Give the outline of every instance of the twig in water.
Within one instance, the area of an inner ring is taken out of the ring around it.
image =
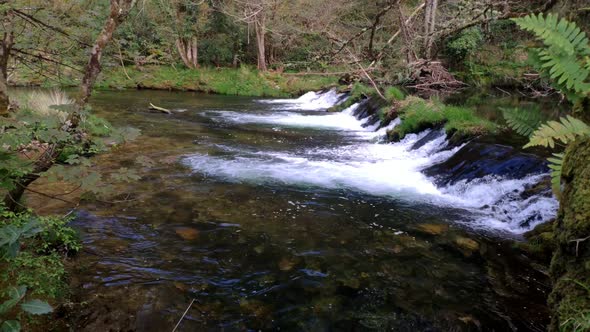
[[[193,298],[189,305],[176,325],[172,331],[173,332],[175,332],[188,312],[195,301],[197,299]]]

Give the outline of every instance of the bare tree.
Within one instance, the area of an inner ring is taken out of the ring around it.
[[[436,15],[438,7],[438,0],[426,0],[425,4],[424,27],[424,57],[429,60],[432,56],[432,50],[434,42],[434,35],[436,23]]]
[[[110,0],[110,13],[91,50],[90,55],[81,84],[80,89],[73,112],[70,115],[66,124],[62,129],[69,132],[75,132],[79,124],[81,113],[88,102],[90,97],[96,80],[101,71],[101,60],[104,49],[112,39],[114,32],[117,28],[124,20],[137,0]],[[19,201],[27,187],[53,166],[58,156],[62,153],[64,146],[59,144],[51,144],[35,162],[32,171],[14,180],[15,187],[7,193],[4,199],[4,203],[7,208],[14,211],[19,208]]]

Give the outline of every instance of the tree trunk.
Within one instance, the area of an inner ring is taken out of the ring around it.
[[[553,283],[553,289],[549,299],[549,303],[552,310],[552,319],[549,331],[574,331],[575,318],[581,319],[582,313],[590,307],[590,253],[590,138],[582,138],[571,144],[567,149],[562,171],[562,179],[565,185],[561,198],[559,212],[554,227],[554,236],[557,247],[551,263],[550,272]]]
[[[191,38],[177,38],[176,43],[177,49],[185,66],[191,69],[195,69],[198,68],[198,52],[197,37],[195,36]]]
[[[436,15],[438,4],[438,0],[426,0],[425,14],[424,23],[424,51],[425,59],[429,60],[432,56],[432,51],[434,43],[434,34],[436,23]]]
[[[90,55],[81,84],[79,94],[76,100],[74,110],[69,117],[69,126],[63,129],[72,132],[78,127],[80,119],[80,114],[85,107],[91,95],[94,84],[101,70],[101,59],[103,50],[111,40],[114,32],[124,19],[134,4],[136,0],[111,0],[110,14],[102,30],[98,36],[92,49]],[[33,171],[19,178],[14,180],[15,188],[9,191],[4,198],[4,204],[9,210],[16,211],[22,206],[18,203],[27,187],[29,185],[37,179],[54,165],[56,158],[60,155],[63,150],[64,146],[60,144],[52,144],[35,163]]]
[[[101,63],[102,53],[104,49],[112,39],[114,32],[124,19],[135,2],[135,0],[111,0],[110,14],[95,42],[91,51],[89,60],[85,68],[85,72],[81,83],[80,90],[76,103],[76,109],[71,117],[75,118],[71,126],[77,127],[81,110],[85,107],[91,95],[93,87],[101,71]]]
[[[405,48],[406,60],[408,64],[417,61],[417,57],[413,46],[413,42],[410,33],[406,24],[406,21],[403,14],[400,3],[398,1],[397,5],[397,9],[398,19],[400,25],[400,29]]]
[[[4,17],[2,18],[3,24],[6,28],[0,41],[0,116],[5,116],[9,113],[10,103],[10,99],[8,93],[7,74],[10,55],[11,50],[14,43],[14,34],[11,28],[12,15],[10,11],[6,11]],[[4,3],[0,1],[0,5]]]
[[[261,71],[266,71],[267,69],[266,61],[265,40],[265,14],[262,8],[256,15],[254,25],[255,23],[255,29],[257,45],[257,68]]]

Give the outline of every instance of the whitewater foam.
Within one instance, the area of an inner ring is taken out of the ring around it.
[[[469,181],[461,181],[439,189],[431,179],[425,176],[421,171],[430,166],[445,161],[456,153],[461,147],[449,148],[446,135],[440,135],[417,149],[412,149],[415,143],[426,136],[430,131],[407,135],[401,142],[384,144],[376,143],[377,139],[400,123],[399,117],[386,127],[376,130],[380,124],[368,127],[362,127],[367,119],[357,120],[353,115],[359,105],[355,104],[340,113],[325,113],[321,115],[312,115],[288,111],[253,114],[223,111],[216,113],[216,120],[241,123],[270,124],[274,126],[328,129],[347,135],[354,134],[356,138],[351,144],[335,148],[316,148],[287,153],[279,151],[259,151],[229,147],[219,147],[232,151],[234,155],[222,157],[199,154],[185,158],[185,162],[196,171],[228,181],[301,186],[313,186],[331,189],[348,189],[370,194],[455,208],[469,211],[469,217],[463,221],[474,227],[509,231],[513,233],[521,233],[555,216],[557,202],[553,197],[535,196],[525,199],[520,196],[527,186],[538,183],[544,175],[531,175],[521,179],[511,179],[495,177],[486,177]],[[302,97],[306,101],[313,100],[316,94],[307,94]]]
[[[320,92],[320,93],[311,91],[296,99],[267,99],[257,100],[257,102],[265,104],[273,104],[278,105],[273,109],[292,110],[324,110],[344,102],[346,94],[338,93],[336,89],[332,89],[325,92]]]

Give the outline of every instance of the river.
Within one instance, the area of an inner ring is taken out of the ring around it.
[[[366,120],[354,118],[355,105],[341,113],[327,113],[322,110],[343,99],[334,92],[322,95],[310,93],[297,100],[273,100],[161,91],[100,92],[91,100],[95,111],[117,125],[129,125],[143,130],[140,139],[95,159],[97,169],[105,171],[123,166],[139,170],[142,180],[119,186],[121,203],[86,202],[79,207],[74,224],[81,232],[85,248],[77,257],[72,283],[87,306],[75,320],[80,330],[135,329],[142,331],[171,331],[188,307],[178,331],[233,330],[353,331],[360,330],[427,331],[543,331],[549,317],[545,299],[550,286],[545,270],[513,246],[524,231],[555,216],[557,202],[551,197],[520,198],[519,194],[544,175],[535,173],[518,178],[487,176],[442,185],[422,171],[455,155],[463,146],[448,146],[445,136],[423,132],[396,143],[383,142],[384,128],[362,125]],[[149,102],[171,109],[172,115],[146,112]],[[154,161],[153,167],[137,166],[134,159],[145,155]]]

